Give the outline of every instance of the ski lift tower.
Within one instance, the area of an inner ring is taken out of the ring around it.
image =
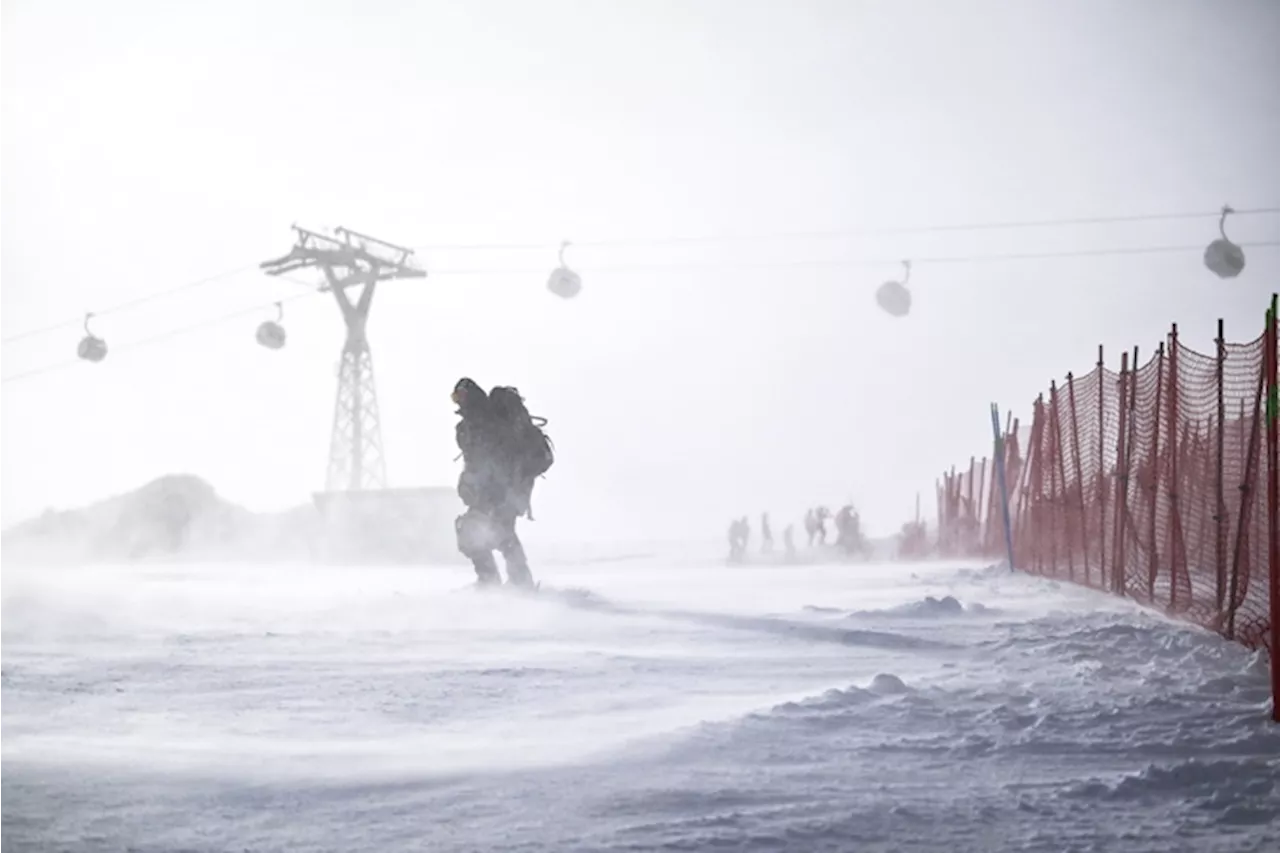
[[[326,481],[327,492],[385,489],[386,479],[372,359],[367,333],[367,319],[378,281],[426,277],[427,273],[414,262],[412,250],[339,227],[332,237],[294,226],[298,240],[288,255],[259,264],[267,275],[277,276],[308,268],[319,268],[326,278],[318,290],[333,292],[346,325],[346,339],[342,350]]]

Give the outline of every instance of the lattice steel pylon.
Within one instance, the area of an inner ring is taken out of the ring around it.
[[[326,279],[319,290],[332,292],[342,313],[347,333],[341,356],[326,480],[327,491],[357,491],[386,488],[386,476],[372,358],[367,333],[367,321],[377,282],[390,279],[426,277],[426,272],[415,263],[412,250],[339,227],[331,237],[294,226],[298,241],[288,255],[259,264],[268,275],[276,276],[310,267],[321,269]],[[354,303],[348,293],[348,289],[359,289]]]

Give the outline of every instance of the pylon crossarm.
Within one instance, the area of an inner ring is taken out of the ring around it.
[[[345,244],[341,241],[335,238],[294,225],[293,229],[298,235],[298,241],[297,246],[300,248],[320,248],[326,243],[328,248],[342,248]],[[318,243],[323,245],[321,246],[313,246],[312,243]]]
[[[368,250],[370,244],[384,250],[389,250],[398,256],[398,263],[404,263],[414,254],[412,249],[387,242],[340,226],[334,231],[351,246],[353,238],[357,241],[362,249]]]
[[[264,262],[261,266],[268,275],[276,275],[304,268],[313,267],[325,269],[329,287],[342,287],[398,278],[415,278],[426,277],[426,272],[389,263],[359,250],[323,250],[295,248],[290,255],[277,260]],[[344,269],[354,271],[344,275],[340,273]]]
[[[260,262],[259,267],[269,275],[279,275],[307,267],[313,264],[311,260],[298,254],[298,250],[296,248],[288,254],[279,258]]]

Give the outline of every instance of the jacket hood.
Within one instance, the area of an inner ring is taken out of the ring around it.
[[[479,409],[483,408],[488,399],[486,392],[475,382],[469,378],[464,377],[455,384],[452,394],[452,399],[458,407],[458,412],[464,416]]]

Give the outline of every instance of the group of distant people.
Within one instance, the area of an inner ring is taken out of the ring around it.
[[[860,517],[853,505],[849,504],[842,507],[834,516],[836,531],[835,548],[849,556],[869,553],[869,547],[861,528]],[[806,510],[803,523],[809,549],[825,546],[827,538],[827,522],[833,516],[824,505]],[[732,520],[728,532],[730,562],[743,562],[747,555],[751,531],[748,516]],[[773,553],[774,545],[769,513],[765,512],[760,517],[761,553],[767,555]],[[796,554],[793,524],[788,524],[783,530],[784,554],[789,559],[793,559]]]
[[[746,515],[731,522],[729,529],[730,560],[737,562],[745,558],[751,533],[750,523]],[[774,542],[768,512],[761,514],[761,552],[767,554],[773,552]],[[785,551],[789,556],[795,553],[793,526],[788,524],[783,533]]]

